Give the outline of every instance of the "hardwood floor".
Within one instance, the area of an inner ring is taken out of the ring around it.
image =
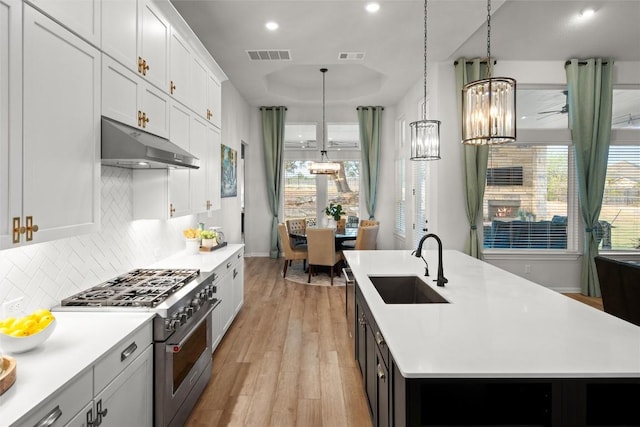
[[[569,297],[603,311],[603,307],[602,298],[586,296],[579,293],[567,293],[563,294]]]
[[[245,258],[245,300],[243,307],[214,354],[212,378],[185,425],[191,427],[239,425],[276,426],[372,426],[359,371],[353,356],[352,341],[348,338],[345,315],[344,287],[309,286],[287,281],[281,277],[282,260],[264,258]]]
[[[359,370],[352,354],[352,343],[347,334],[345,314],[344,287],[309,286],[287,281],[281,277],[282,261],[265,258],[245,258],[245,300],[243,307],[213,356],[213,371],[211,380],[186,423],[186,427],[201,427],[242,425],[271,426],[357,426],[370,427],[371,423]],[[603,310],[601,298],[586,297],[579,294],[564,294],[569,297]]]

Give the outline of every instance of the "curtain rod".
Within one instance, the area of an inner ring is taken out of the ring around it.
[[[466,59],[465,64],[471,64],[475,62],[474,60],[467,60]],[[488,60],[484,59],[479,62],[483,63],[487,63],[487,61]],[[454,62],[454,66],[458,65],[459,61],[457,60],[455,61]],[[494,66],[495,65],[497,64],[497,60],[494,59],[493,62]]]
[[[286,107],[281,107],[277,106],[271,107],[263,107],[265,106],[258,108],[261,110],[271,110],[280,108],[284,108],[286,112],[289,109]]]
[[[578,65],[586,65],[589,63],[586,61],[578,61]],[[565,63],[565,67],[566,66],[570,64],[571,64],[571,60],[567,60]],[[602,65],[608,65],[608,61],[604,61],[603,60]]]
[[[384,107],[380,106],[358,106],[356,109],[358,110],[372,108],[381,108],[379,109],[384,110]]]

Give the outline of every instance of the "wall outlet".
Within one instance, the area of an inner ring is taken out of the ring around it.
[[[20,296],[10,301],[5,302],[2,304],[3,312],[5,317],[18,317],[24,315],[24,305],[23,303],[24,297]]]
[[[530,274],[531,272],[531,265],[529,264],[525,264],[524,269],[525,274]]]

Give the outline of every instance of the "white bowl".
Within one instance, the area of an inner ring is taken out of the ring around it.
[[[55,318],[46,328],[35,334],[23,337],[14,337],[1,333],[0,334],[0,349],[7,353],[22,353],[34,349],[46,341],[52,334],[55,329],[57,322]]]

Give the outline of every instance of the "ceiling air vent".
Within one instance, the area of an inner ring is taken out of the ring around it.
[[[291,61],[291,55],[290,50],[246,50],[250,60],[255,61]]]
[[[365,52],[340,52],[339,55],[339,59],[342,60],[363,60],[365,56]]]

